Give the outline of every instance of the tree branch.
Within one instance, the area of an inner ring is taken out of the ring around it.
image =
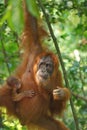
[[[75,97],[80,99],[86,102],[87,104],[87,98],[84,97],[76,94],[72,92],[71,92],[74,97],[75,95]]]

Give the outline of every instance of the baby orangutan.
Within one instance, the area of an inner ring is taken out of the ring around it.
[[[12,92],[12,94],[13,98],[12,96],[13,101],[19,101],[23,99],[25,97],[29,97],[30,98],[34,96],[35,94],[33,90],[24,91],[20,93],[19,90],[20,89],[22,84],[20,80],[18,78],[11,76],[7,79],[7,83]]]

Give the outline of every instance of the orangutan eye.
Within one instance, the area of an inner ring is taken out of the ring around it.
[[[39,68],[43,68],[45,65],[44,61],[43,63],[42,61],[39,65]]]
[[[48,64],[47,62],[46,67],[48,68],[52,68],[52,64]]]
[[[50,73],[54,72],[53,71],[53,64],[47,63],[46,66],[47,71]]]

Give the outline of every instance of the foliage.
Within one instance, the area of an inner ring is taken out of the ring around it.
[[[85,0],[69,0],[71,1],[65,0],[42,0],[43,3],[48,16],[51,23],[56,37],[61,50],[62,56],[65,66],[67,72],[68,78],[70,85],[70,90],[76,94],[81,96],[87,99],[87,47],[87,1]],[[21,33],[23,30],[23,16],[21,0],[14,1],[10,0],[7,5],[5,5],[3,0],[0,0],[0,83],[4,83],[3,82],[10,73],[14,71],[19,62],[19,58],[18,58],[21,52],[19,52],[19,43],[20,39],[19,37]],[[87,128],[87,103],[83,100],[74,96],[72,96],[77,115],[79,123],[80,129],[82,130],[86,130]],[[13,121],[12,122],[10,118],[9,120],[5,114],[3,114],[1,118],[3,123],[3,129],[18,129],[23,130],[26,128],[22,128],[19,124],[17,120]],[[67,106],[68,111],[66,111],[64,116],[64,120],[71,130],[74,130],[75,127],[70,105],[68,103],[68,108]],[[29,9],[30,9],[32,13],[36,16],[38,16],[38,8],[35,2],[35,1],[30,0],[30,1],[27,0]],[[49,39],[45,41],[45,43],[49,48],[50,49],[56,53],[56,51],[52,40],[50,36]],[[40,12],[41,16],[44,22],[44,17],[41,11]],[[5,113],[5,109],[4,112],[2,113]]]
[[[37,5],[35,1],[36,0],[31,1],[33,0],[26,0],[28,8],[28,9],[32,14],[33,15],[36,17],[39,17],[39,14]]]

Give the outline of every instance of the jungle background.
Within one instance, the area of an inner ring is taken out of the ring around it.
[[[67,73],[67,77],[70,85],[69,86],[70,91],[71,89],[72,95],[72,99],[75,110],[75,113],[77,117],[76,122],[78,122],[79,126],[79,130],[87,130],[87,0],[41,0],[44,6],[44,8],[48,16],[60,49],[64,65]],[[23,30],[23,17],[22,4],[22,0],[15,0],[17,1],[9,0],[0,0],[0,84],[3,84],[6,80],[6,79],[11,73],[15,71],[16,66],[18,65],[20,61],[19,59],[21,52],[19,47],[21,42],[19,41],[21,41],[20,37]],[[0,108],[0,130],[26,130],[26,128],[21,126],[18,120],[13,118],[6,115],[6,110]],[[31,11],[37,18],[39,14],[47,31],[49,32],[43,13],[37,1],[38,0],[27,0],[27,1],[29,5],[28,5]],[[67,108],[64,114],[63,119],[65,123],[70,129],[71,130],[75,130],[75,123],[72,112],[70,103],[68,103]],[[44,41],[44,44],[55,53],[57,53],[54,44],[50,35],[49,34],[49,38]]]

